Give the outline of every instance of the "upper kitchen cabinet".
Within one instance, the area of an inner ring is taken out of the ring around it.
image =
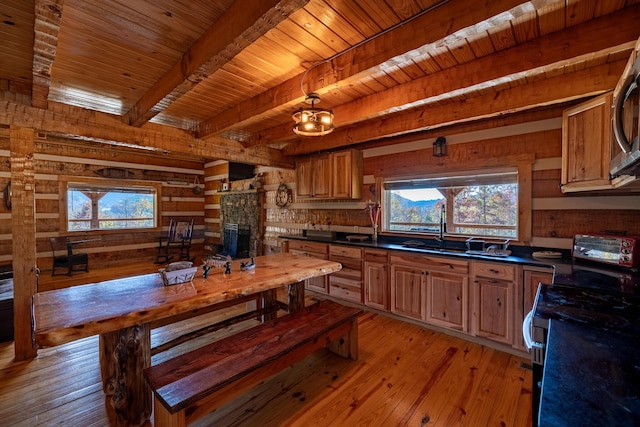
[[[561,181],[563,193],[571,192],[608,189],[613,187],[609,178],[610,161],[612,157],[611,132],[611,116],[612,93],[609,92],[568,109],[563,112],[562,140],[562,176]]]
[[[331,198],[331,160],[329,154],[324,154],[299,160],[296,162],[296,192],[297,198]]]
[[[298,160],[296,164],[296,178],[297,198],[302,199],[357,199],[361,197],[363,173],[363,164],[362,153],[357,150],[347,150],[333,153],[314,156]]]

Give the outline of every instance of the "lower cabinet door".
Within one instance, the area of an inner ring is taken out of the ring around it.
[[[481,278],[477,278],[474,284],[474,317],[472,321],[473,327],[472,331],[474,335],[482,337],[510,345],[513,344],[513,323],[514,309],[513,305],[514,297],[514,283],[511,281]]]
[[[436,272],[430,272],[427,276],[427,291],[426,321],[435,325],[468,333],[469,327],[468,314],[469,310],[468,303],[468,276],[459,275]]]
[[[395,314],[421,320],[425,320],[425,297],[426,297],[424,276],[425,278],[427,273],[415,267],[399,265],[391,265],[391,312]]]
[[[364,264],[364,276],[363,280],[364,284],[364,304],[370,307],[381,310],[389,311],[389,290],[387,276],[387,265],[384,263],[365,261]]]

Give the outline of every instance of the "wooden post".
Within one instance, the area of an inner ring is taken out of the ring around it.
[[[151,365],[150,324],[142,324],[113,332],[101,334],[99,341],[99,356],[104,392],[110,397],[111,405],[115,410],[117,418],[117,425],[130,426],[140,426],[144,424],[150,419],[152,401],[151,390],[143,376],[143,370]]]
[[[261,292],[261,304],[263,309],[272,309],[277,303],[277,297],[275,288],[270,290]],[[263,323],[276,318],[277,314],[275,310],[272,310],[262,316],[262,321]]]
[[[35,146],[33,129],[19,127],[11,125],[10,130],[10,144],[12,204],[11,218],[12,234],[13,283],[14,289],[14,328],[15,360],[23,360],[36,357],[37,351],[32,339],[32,327],[31,316],[32,298],[37,291],[35,204],[34,156]]]
[[[305,294],[304,281],[288,285],[288,300],[289,312],[293,312],[304,308],[305,304]]]

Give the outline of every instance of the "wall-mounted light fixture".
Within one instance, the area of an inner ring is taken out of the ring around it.
[[[446,156],[446,138],[444,137],[438,137],[434,143],[433,144],[433,157],[441,157]]]

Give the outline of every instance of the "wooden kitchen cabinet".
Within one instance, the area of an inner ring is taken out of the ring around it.
[[[325,260],[329,259],[328,252],[328,244],[313,242],[309,242],[293,240],[288,241],[288,252],[296,254]],[[305,280],[305,288],[317,292],[325,294],[329,294],[329,283],[327,275],[320,276]]]
[[[562,169],[561,184],[563,192],[570,192],[609,189],[614,188],[609,178],[610,162],[612,157],[611,120],[612,92],[609,92],[565,110],[563,114],[562,135]]]
[[[296,197],[301,198],[330,198],[332,181],[331,172],[331,160],[329,154],[324,154],[302,159],[296,162]]]
[[[322,154],[297,160],[296,165],[296,197],[300,199],[357,199],[361,197],[363,174],[363,164],[362,153],[358,150],[347,150],[328,154]]]
[[[425,320],[426,294],[426,281],[425,279],[427,272],[417,266],[403,265],[396,265],[391,263],[391,304],[390,311],[395,314],[420,320]]]
[[[467,314],[462,312],[462,308],[468,306],[468,293],[467,289],[469,264],[467,260],[440,256],[405,254],[398,253],[390,255],[391,275],[391,312],[397,314],[429,322],[429,315],[435,324],[459,330],[466,330]]]
[[[363,159],[361,151],[357,150],[348,150],[331,154],[332,174],[333,181],[332,184],[332,192],[331,197],[339,199],[360,199],[362,190],[363,174]]]
[[[468,315],[469,310],[468,303],[468,276],[431,271],[427,276],[426,315],[426,321],[435,325],[464,332],[468,332],[469,328]]]
[[[388,255],[386,251],[365,249],[363,252],[364,265],[363,270],[363,282],[364,290],[363,294],[364,304],[373,308],[386,311],[390,310],[389,302],[390,298],[390,293],[388,275]]]
[[[342,268],[340,271],[333,273],[329,276],[329,295],[349,301],[358,303],[362,303],[363,299],[362,294],[362,254],[360,248],[341,245],[329,245],[329,259],[342,264]]]
[[[472,295],[473,299],[472,334],[498,342],[513,345],[514,339],[515,286],[517,267],[513,265],[486,262],[474,261],[472,268],[474,278]]]

